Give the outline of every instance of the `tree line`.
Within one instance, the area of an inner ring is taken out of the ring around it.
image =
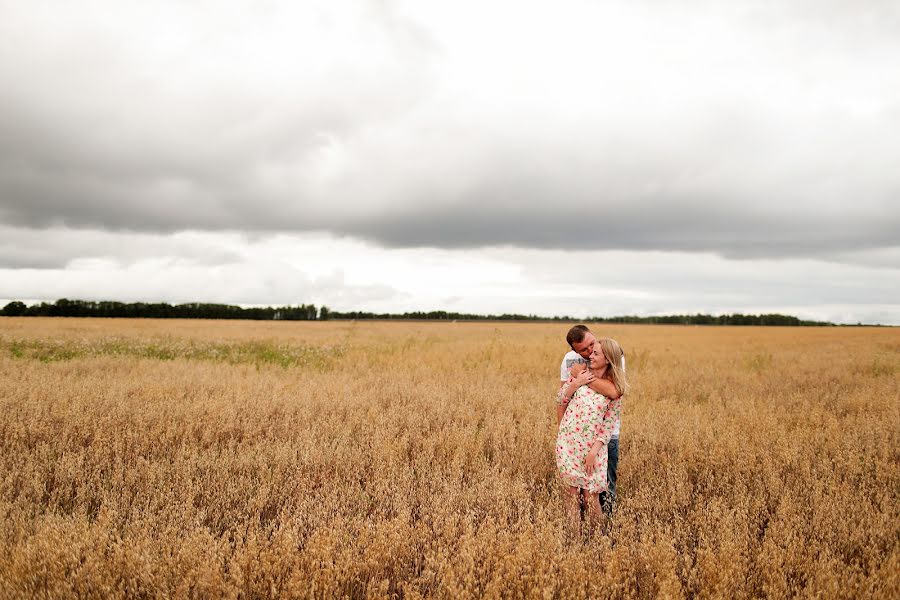
[[[360,311],[344,312],[331,311],[322,306],[319,319],[400,320],[439,320],[546,321],[613,323],[672,324],[697,325],[731,325],[786,326],[830,326],[835,324],[822,321],[802,320],[794,316],[778,314],[764,314],[756,315],[730,314],[715,316],[706,314],[651,316],[647,317],[630,315],[623,316],[575,318],[568,316],[545,317],[534,315],[511,314],[485,315],[440,311],[422,312],[406,312],[401,314],[364,312]]]
[[[597,322],[618,323],[674,324],[699,325],[733,325],[742,326],[746,325],[767,326],[831,326],[835,323],[821,321],[803,320],[789,315],[773,314],[746,315],[737,313],[716,316],[704,314],[653,316],[649,317],[629,316],[621,316],[605,318],[596,318]]]
[[[209,303],[191,303],[172,305],[165,303],[126,303],[110,301],[92,301],[61,299],[52,304],[44,302],[27,307],[23,302],[13,301],[6,305],[0,313],[5,316],[95,317],[122,318],[242,319],[255,320],[316,320],[318,315],[317,306],[303,304],[296,306],[242,308],[238,306]]]
[[[619,323],[761,326],[827,326],[835,324],[829,322],[804,320],[789,315],[775,314],[746,315],[742,314],[713,315],[703,314],[683,315],[592,317],[580,319],[567,316],[545,317],[535,315],[514,314],[486,315],[443,311],[391,313],[379,313],[360,311],[339,312],[309,304],[293,306],[244,308],[232,305],[208,303],[192,303],[173,305],[165,303],[126,303],[110,301],[93,301],[61,299],[53,303],[44,302],[28,306],[20,301],[9,302],[0,312],[0,316],[98,317],[117,318],[247,319],[252,320],[441,320],[482,321],[525,321]]]

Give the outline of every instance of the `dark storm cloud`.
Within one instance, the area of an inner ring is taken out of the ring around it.
[[[900,79],[887,58],[900,47],[891,31],[899,13],[888,4],[823,3],[740,3],[744,16],[711,12],[712,24],[734,28],[752,54],[738,46],[717,63],[716,48],[700,48],[712,58],[680,57],[677,45],[690,41],[673,37],[674,69],[685,68],[685,76],[666,80],[668,67],[634,63],[635,74],[606,75],[599,64],[597,77],[612,79],[600,92],[571,89],[545,96],[521,94],[500,71],[459,90],[441,80],[441,68],[455,50],[436,32],[441,23],[424,24],[388,3],[347,3],[358,22],[349,28],[347,14],[327,15],[309,26],[305,14],[291,14],[301,31],[293,33],[291,19],[257,14],[209,28],[210,48],[196,46],[194,26],[150,19],[145,30],[132,14],[129,27],[118,32],[116,20],[98,24],[81,15],[73,26],[58,18],[12,8],[19,18],[0,26],[0,76],[16,83],[0,89],[0,224],[31,230],[58,227],[163,233],[187,230],[265,232],[325,231],[364,238],[388,247],[470,248],[505,245],[532,248],[712,251],[728,257],[828,256],[900,245],[900,170]],[[8,266],[54,266],[64,261],[49,251],[8,252]],[[687,25],[697,25],[712,5],[701,2]],[[164,27],[175,41],[169,47],[156,38]],[[815,52],[795,55],[796,45],[815,44]],[[245,46],[229,33],[232,26],[250,40]],[[293,47],[307,33],[314,38],[309,46]],[[577,96],[596,94],[596,105]],[[709,76],[688,80],[709,67]]]
[[[899,196],[895,172],[855,161],[845,173],[829,172],[830,165],[822,165],[822,173],[771,174],[779,168],[763,157],[747,168],[734,164],[746,160],[741,154],[714,157],[705,147],[667,143],[672,157],[693,151],[709,158],[628,165],[615,155],[626,148],[598,148],[591,160],[573,158],[572,149],[545,155],[536,139],[531,152],[483,144],[479,169],[471,174],[457,171],[453,161],[433,163],[425,177],[415,174],[416,168],[394,156],[371,160],[355,176],[369,184],[346,192],[342,186],[320,189],[269,186],[257,171],[240,169],[240,160],[223,155],[221,171],[185,164],[155,173],[126,169],[100,174],[101,166],[78,168],[53,164],[0,171],[0,218],[7,224],[30,228],[63,226],[144,232],[169,232],[187,229],[260,232],[320,230],[366,238],[388,247],[418,246],[460,248],[500,245],[542,248],[716,251],[730,257],[808,256],[900,245],[900,210],[895,210]],[[403,182],[388,192],[379,189],[378,174]],[[386,200],[369,201],[369,194],[390,195]],[[464,140],[443,139],[442,144],[465,144]],[[641,155],[641,148],[629,146],[626,152]],[[301,160],[301,167],[315,162],[314,156]]]

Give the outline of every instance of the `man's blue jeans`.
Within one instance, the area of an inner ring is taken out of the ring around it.
[[[608,446],[608,469],[607,473],[608,481],[608,491],[601,493],[599,498],[602,507],[607,514],[611,514],[614,505],[616,501],[616,483],[618,459],[618,455],[619,437],[617,436],[610,439]]]

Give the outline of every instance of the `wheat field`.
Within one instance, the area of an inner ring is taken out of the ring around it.
[[[887,328],[714,328],[667,326],[592,326],[596,335],[616,338],[626,350],[631,391],[624,401],[619,470],[619,504],[605,531],[573,539],[565,526],[562,493],[554,463],[556,386],[567,324],[175,321],[3,318],[0,329],[0,598],[263,598],[267,597],[608,598],[900,598],[900,330]]]

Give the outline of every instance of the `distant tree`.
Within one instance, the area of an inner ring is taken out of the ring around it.
[[[25,315],[27,310],[27,306],[23,302],[17,301],[12,301],[6,305],[3,309],[1,314],[5,316],[20,316]]]

